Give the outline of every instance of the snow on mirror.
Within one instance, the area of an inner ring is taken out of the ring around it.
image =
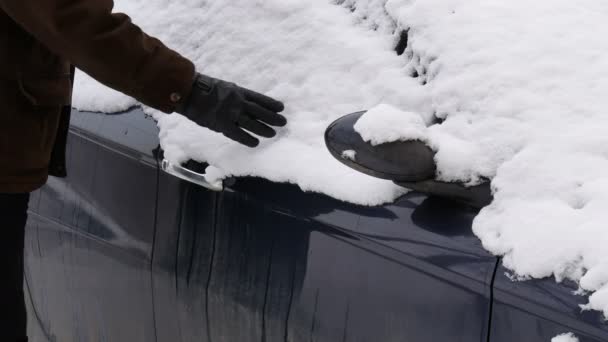
[[[427,128],[423,119],[419,114],[411,112],[405,112],[386,104],[381,104],[369,110],[358,120],[354,126],[354,130],[361,135],[364,141],[371,143],[373,146],[399,141],[412,141],[416,140],[424,142],[428,144]]]
[[[489,252],[504,256],[505,265],[520,279],[554,276],[559,280],[571,278],[590,294],[588,308],[608,312],[608,199],[608,58],[608,41],[603,33],[608,32],[608,3],[595,0],[540,0],[536,1],[402,0],[244,0],[222,1],[194,0],[116,0],[117,9],[131,14],[136,22],[194,61],[201,71],[268,94],[286,102],[289,124],[276,139],[267,141],[253,151],[197,126],[180,116],[155,114],[161,131],[161,142],[167,158],[175,164],[190,158],[214,164],[209,182],[231,175],[252,175],[297,184],[304,190],[321,192],[349,202],[371,205],[392,201],[405,191],[389,181],[376,179],[355,171],[334,160],[324,147],[324,128],[340,116],[386,104],[404,113],[416,113],[425,126],[424,135],[436,153],[436,179],[474,185],[491,178],[495,200],[478,215],[473,228]],[[75,106],[87,110],[116,111],[135,105],[134,101],[102,87],[80,72],[76,83]],[[394,48],[408,29],[407,44],[401,56]],[[355,8],[353,13],[340,4]]]

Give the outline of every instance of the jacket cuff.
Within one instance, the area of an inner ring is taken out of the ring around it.
[[[166,113],[171,113],[175,112],[177,107],[181,105],[187,100],[190,95],[195,77],[195,67],[193,63],[176,52],[166,47],[159,42],[149,59],[141,65],[136,76],[136,86],[135,97],[144,104]]]

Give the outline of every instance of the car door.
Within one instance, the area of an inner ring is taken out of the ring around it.
[[[227,181],[223,191],[214,192],[168,174],[161,174],[159,181],[159,203],[153,272],[158,341],[403,341],[487,341],[490,316],[491,283],[497,259],[484,251],[471,231],[471,223],[476,212],[467,207],[416,193],[409,194],[392,204],[376,207],[362,207],[341,202],[322,195],[302,192],[297,186],[252,178],[242,178]]]
[[[153,152],[158,145],[158,135],[155,122],[145,116],[141,110],[134,110],[123,114],[111,115],[73,111],[67,149],[68,177],[64,179],[50,178],[47,185],[32,195],[26,234],[26,266],[25,277],[32,308],[29,319],[30,326],[39,325],[48,340],[64,342],[99,341],[153,341],[155,337],[150,269],[154,234],[158,168]]]
[[[579,289],[573,282],[565,281],[559,284],[552,278],[521,281],[513,281],[509,275],[508,270],[501,266],[498,270],[495,283],[491,335],[490,341],[495,342],[517,341],[526,342],[549,341],[557,335],[572,332],[579,338],[580,342],[593,342],[608,341],[608,325],[600,312],[596,311],[584,311],[580,306],[586,303],[586,297],[574,294]]]

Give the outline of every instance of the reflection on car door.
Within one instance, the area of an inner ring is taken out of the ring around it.
[[[527,280],[523,282],[519,281],[514,281],[508,276],[509,272],[501,266],[498,270],[495,282],[493,315],[491,333],[491,342],[506,342],[517,341],[526,342],[549,341],[557,335],[572,332],[579,338],[580,342],[595,342],[608,341],[608,326],[600,311],[583,311],[580,306],[586,303],[586,297],[575,294],[577,287],[574,283],[567,281],[558,284],[553,278]]]
[[[486,341],[490,309],[490,286],[497,259],[487,254],[471,232],[471,221],[476,213],[466,207],[416,194],[407,195],[394,204],[372,208],[350,205],[321,195],[305,193],[293,185],[279,184],[252,178],[239,179],[222,192],[215,193],[168,175],[161,175],[159,183],[159,209],[154,261],[154,282],[158,341],[413,341]]]
[[[50,341],[154,341],[155,337],[150,269],[153,242],[158,168],[152,152],[159,145],[156,125],[139,110],[121,115],[106,115],[73,111],[67,151],[69,177],[65,179],[50,178],[48,184],[32,196],[26,235],[26,283],[33,306],[29,321],[30,326],[39,324]]]

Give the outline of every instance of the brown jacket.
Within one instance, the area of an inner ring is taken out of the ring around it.
[[[60,176],[65,176],[65,144],[68,130],[72,83],[70,73],[72,64],[106,85],[134,97],[143,103],[168,113],[172,112],[182,99],[186,98],[191,87],[195,71],[192,63],[164,45],[158,40],[147,35],[125,15],[112,13],[113,0],[0,0],[0,193],[28,192],[37,189],[45,183],[49,173]]]

